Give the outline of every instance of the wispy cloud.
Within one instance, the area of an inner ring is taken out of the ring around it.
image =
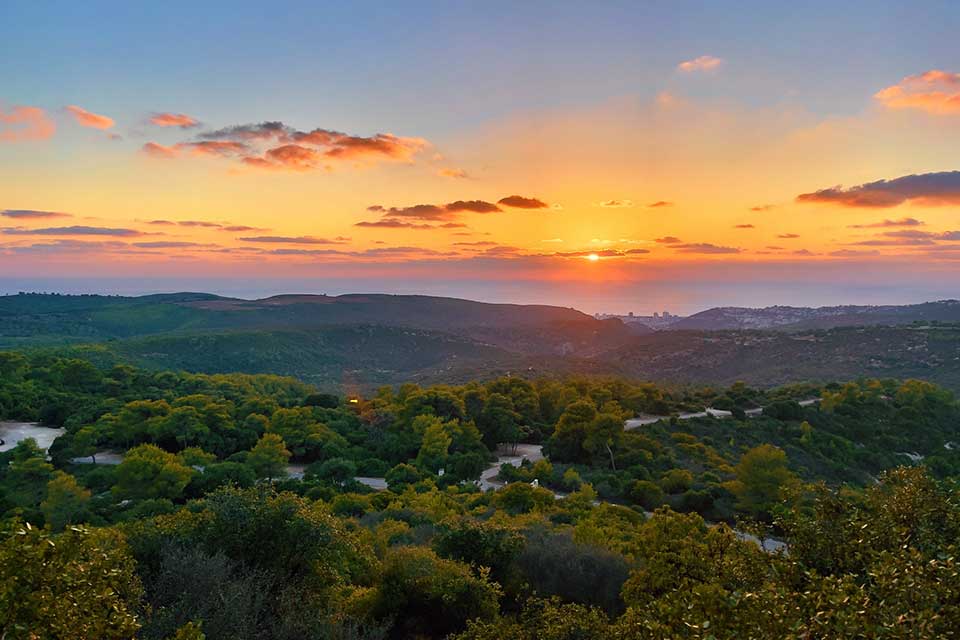
[[[438,170],[437,174],[442,177],[452,178],[459,179],[465,179],[469,177],[469,176],[465,170],[460,168],[445,167]]]
[[[146,235],[142,232],[134,229],[124,228],[114,228],[83,226],[54,227],[31,229],[19,228],[5,228],[1,231],[7,235],[22,235],[27,236],[36,235],[59,236],[103,236],[132,237]]]
[[[597,206],[605,208],[629,208],[634,206],[633,201],[628,199],[612,199],[597,203]]]
[[[113,119],[107,116],[94,113],[75,105],[69,105],[65,108],[73,117],[78,124],[84,127],[106,130],[113,127],[115,123]]]
[[[893,220],[887,219],[873,223],[865,224],[849,225],[849,228],[861,229],[868,228],[906,227],[922,226],[926,223],[917,219],[908,217]]]
[[[150,118],[150,123],[157,126],[164,127],[177,127],[181,129],[188,129],[200,126],[199,121],[191,116],[181,113],[175,113],[163,112],[153,114]]]
[[[655,243],[673,245],[682,243],[682,239],[672,236],[665,236],[654,239]]]
[[[70,214],[59,212],[36,210],[12,209],[9,209],[0,211],[0,216],[16,219],[46,219],[55,218],[72,217]]]
[[[319,238],[311,236],[299,236],[295,237],[285,236],[254,236],[252,237],[242,237],[237,239],[241,241],[252,243],[281,244],[327,245],[336,244],[344,244],[346,240],[342,239],[335,239]]]
[[[661,200],[662,201],[656,201],[651,203],[647,205],[646,204],[647,208],[657,208],[670,207],[674,205],[673,202]]]
[[[939,115],[949,115],[960,114],[960,73],[952,73],[940,70],[931,70],[920,74],[906,77],[897,84],[886,88],[876,93],[875,98],[886,107],[892,109],[913,109]]]
[[[709,254],[733,254],[740,253],[740,249],[734,247],[724,246],[720,246],[709,243],[689,243],[676,245],[670,247],[682,253]]]
[[[677,68],[680,71],[687,73],[701,71],[710,71],[718,68],[725,62],[720,58],[709,55],[703,55],[680,63]]]
[[[53,135],[57,127],[42,108],[30,106],[14,106],[8,112],[0,108],[0,142],[15,142],[50,139]]]

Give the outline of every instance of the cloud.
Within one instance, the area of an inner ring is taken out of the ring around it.
[[[0,142],[16,142],[48,139],[53,136],[56,128],[55,124],[46,114],[44,110],[37,107],[27,106],[15,106],[8,113],[0,108]]]
[[[356,223],[356,226],[392,228],[457,228],[466,226],[456,221],[462,213],[478,213],[483,214],[503,211],[500,207],[490,202],[482,200],[458,200],[444,204],[421,204],[405,207],[385,207],[381,205],[372,205],[367,207],[367,211],[382,214],[383,218],[380,222],[366,222]],[[433,227],[425,226],[415,227],[387,221],[398,218],[405,218],[427,222],[443,222],[444,224]],[[500,200],[501,205],[506,199],[516,203],[511,198],[519,198],[527,202],[536,202],[543,206],[547,206],[539,200],[517,196],[512,196]],[[525,208],[535,208],[531,203]],[[521,206],[516,204],[506,206]]]
[[[768,211],[774,209],[777,205],[769,204],[762,205],[756,205],[749,208],[750,211],[757,212],[763,212]]]
[[[753,229],[756,227],[752,224],[738,224],[734,226],[734,228],[739,229]]]
[[[795,239],[800,238],[800,235],[792,233],[786,233],[782,234],[778,234],[777,238],[782,239]]]
[[[374,162],[382,160],[411,162],[416,154],[428,147],[429,143],[421,138],[395,136],[389,133],[379,133],[368,137],[352,135],[328,129],[317,128],[310,131],[301,131],[276,120],[257,124],[237,125],[203,133],[198,136],[201,140],[239,143],[249,150],[240,160],[247,166],[256,168],[302,172],[322,168],[329,168],[328,162],[345,160]]]
[[[661,200],[648,204],[646,208],[655,208],[670,207],[674,205],[674,203],[669,201],[665,201]]]
[[[260,231],[266,231],[266,229],[244,225],[228,225],[220,227],[223,231],[232,232]]]
[[[880,180],[845,189],[841,185],[797,196],[796,200],[801,203],[831,203],[849,207],[872,208],[886,208],[898,206],[906,202],[927,206],[951,204],[960,204],[960,171],[946,171],[932,173],[908,175],[889,180]]]
[[[115,121],[110,117],[90,112],[76,105],[70,105],[65,108],[74,118],[77,123],[84,127],[105,130],[114,127]]]
[[[206,247],[215,246],[217,245],[214,245],[183,241],[157,241],[153,242],[136,242],[132,244],[138,248],[155,249],[180,248]]]
[[[241,160],[250,166],[271,169],[285,169],[295,171],[307,171],[316,169],[321,161],[321,154],[316,150],[297,144],[288,144],[267,150],[263,157],[246,157]]]
[[[828,255],[836,257],[858,257],[874,255],[879,255],[879,250],[857,250],[843,249],[831,252]]]
[[[723,59],[708,55],[703,55],[696,58],[682,62],[677,67],[678,70],[684,72],[710,71],[716,69],[723,64]]]
[[[436,229],[437,227],[432,225],[412,223],[397,219],[391,218],[387,218],[377,221],[363,221],[355,223],[354,226],[360,227],[398,229],[425,230]]]
[[[466,171],[459,168],[455,168],[445,167],[438,170],[437,174],[442,177],[461,179],[465,179],[469,177]]]
[[[46,219],[55,218],[72,217],[70,214],[58,212],[34,210],[10,209],[5,210],[0,210],[0,216],[9,218],[20,219]]]
[[[536,198],[529,198],[517,195],[513,195],[502,198],[498,202],[498,204],[515,208],[532,209],[549,208],[548,204]]]
[[[902,227],[922,226],[926,223],[917,219],[909,217],[905,217],[895,220],[887,219],[874,223],[854,225],[849,225],[849,228],[861,229],[868,228]]]
[[[960,232],[948,231],[940,233],[914,229],[899,229],[894,231],[886,231],[871,239],[857,242],[852,244],[864,246],[924,246],[936,244],[940,241],[951,241],[960,239]]]
[[[312,245],[322,244],[326,245],[331,244],[343,244],[344,241],[340,239],[329,239],[306,236],[291,237],[285,236],[255,236],[253,237],[242,237],[237,239],[241,241],[255,243],[303,244]]]
[[[720,246],[709,243],[688,243],[684,244],[675,245],[671,248],[683,253],[712,254],[733,254],[740,253],[740,249],[734,247]]]
[[[607,208],[627,208],[635,206],[632,200],[627,199],[621,200],[613,199],[597,203],[597,206]]]
[[[205,221],[188,220],[184,221],[178,221],[176,224],[180,226],[189,227],[216,228],[221,228],[222,225],[218,223]]]
[[[163,112],[152,115],[150,119],[151,124],[162,127],[177,127],[183,129],[189,129],[199,126],[199,121],[188,115],[180,113],[171,113]]]
[[[261,140],[284,138],[292,130],[281,122],[277,121],[268,121],[257,124],[237,125],[203,133],[197,136],[201,139],[207,139],[211,140],[222,139]]]
[[[33,229],[15,228],[5,228],[1,231],[7,235],[41,235],[64,236],[108,236],[127,237],[142,236],[144,233],[133,229],[121,228],[111,228],[84,226],[69,226],[67,227],[54,227]]]
[[[420,204],[407,207],[392,207],[385,210],[385,216],[391,217],[410,218],[429,221],[442,221],[449,220],[456,217],[456,212],[448,211],[443,205],[425,204]]]
[[[960,114],[960,73],[951,73],[939,70],[931,70],[924,73],[906,77],[897,84],[886,88],[876,93],[874,97],[884,106],[890,109],[912,109],[939,115]]]
[[[141,152],[149,156],[156,158],[172,158],[177,156],[178,152],[176,148],[152,142],[146,142],[141,148]]]
[[[660,244],[678,244],[682,243],[682,240],[676,237],[672,236],[665,236],[663,237],[657,238],[653,241]]]
[[[478,247],[491,246],[496,246],[500,243],[493,241],[473,241],[471,242],[455,242],[453,246],[474,246]]]
[[[464,211],[478,213],[489,213],[503,211],[498,206],[492,203],[480,200],[474,200],[466,201],[458,200],[444,206],[445,210],[453,212],[459,212]]]

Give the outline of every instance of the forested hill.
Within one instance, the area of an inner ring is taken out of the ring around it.
[[[371,390],[383,384],[420,383],[459,383],[511,374],[534,376],[581,374],[616,374],[634,379],[686,384],[731,384],[738,381],[765,387],[796,382],[872,377],[925,379],[960,392],[960,324],[942,321],[804,330],[654,331],[615,319],[599,320],[572,309],[546,306],[489,304],[448,298],[385,295],[285,296],[249,301],[198,293],[182,293],[131,298],[100,296],[23,295],[0,297],[0,349],[36,348],[93,360],[104,366],[125,362],[153,369],[171,369],[205,373],[264,373],[290,375],[311,383],[342,389]],[[958,304],[943,302],[919,306],[945,312]]]
[[[314,295],[287,295],[250,301],[197,293],[179,293],[138,297],[80,296],[28,294],[0,297],[0,345],[59,340],[119,339],[177,332],[244,330],[312,330],[335,325],[364,325],[401,327],[455,334],[486,343],[534,353],[592,353],[617,346],[633,336],[650,330],[628,327],[617,320],[598,320],[575,309],[540,305],[491,304],[451,298],[373,294],[332,296]]]

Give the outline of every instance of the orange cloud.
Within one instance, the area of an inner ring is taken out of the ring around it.
[[[231,141],[198,141],[180,143],[170,146],[166,146],[153,142],[148,142],[141,147],[142,152],[153,157],[162,158],[174,158],[185,152],[198,157],[204,156],[225,157],[240,155],[248,152],[248,147],[241,142]]]
[[[704,55],[693,59],[682,62],[678,65],[677,70],[684,72],[709,71],[716,69],[723,64],[723,59],[708,55]]]
[[[148,142],[142,146],[141,151],[146,155],[157,158],[171,158],[178,155],[176,148],[152,142]]]
[[[199,134],[200,142],[180,142],[172,148],[199,147],[205,144],[219,144],[221,149],[229,149],[229,153],[217,153],[217,155],[241,155],[240,161],[250,167],[275,170],[305,171],[332,168],[325,162],[346,160],[375,162],[380,160],[412,162],[415,155],[430,145],[422,138],[402,137],[387,133],[380,133],[367,137],[350,135],[336,131],[318,128],[311,131],[299,131],[277,120],[258,124],[238,125]]]
[[[465,179],[469,177],[466,171],[462,169],[458,168],[441,168],[437,173],[439,176],[444,177],[461,179]]]
[[[114,127],[115,121],[110,117],[90,112],[76,105],[70,105],[65,108],[74,118],[77,123],[84,127],[93,128],[103,130]]]
[[[187,129],[199,126],[199,121],[189,115],[172,113],[157,113],[150,118],[150,122],[156,126],[165,127],[178,127],[182,129]]]
[[[649,204],[648,203],[647,208],[654,208],[671,207],[675,203],[668,201],[664,201],[660,200]]]
[[[30,106],[15,106],[8,113],[0,109],[0,142],[16,142],[32,140],[44,140],[53,136],[56,127],[53,121],[49,119],[43,109]]]
[[[913,109],[939,115],[960,114],[960,73],[951,73],[939,70],[933,70],[920,74],[906,77],[899,83],[886,88],[876,93],[874,97],[888,109]]]

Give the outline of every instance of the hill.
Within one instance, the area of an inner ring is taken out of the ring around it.
[[[923,325],[848,327],[792,333],[773,331],[669,331],[635,338],[630,345],[613,350],[597,358],[619,372],[635,378],[690,383],[729,384],[739,380],[765,387],[793,382],[864,377],[918,378],[936,382],[952,389],[960,389],[960,324],[933,326]]]
[[[797,331],[848,326],[892,325],[916,322],[960,322],[960,300],[946,300],[912,305],[859,306],[851,305],[813,308],[806,307],[774,306],[762,308],[724,307],[712,308],[690,316],[677,319],[664,327],[670,330],[728,330],[771,329]]]
[[[367,325],[411,328],[454,334],[501,347],[539,354],[578,355],[598,353],[616,346],[645,331],[641,328],[631,328],[616,320],[598,320],[574,309],[541,305],[491,304],[451,298],[375,294],[334,296],[312,295],[287,295],[251,301],[193,293],[182,293],[138,297],[72,296],[29,294],[0,297],[0,345],[17,346],[24,343],[67,342],[128,338],[175,332],[224,331],[233,330],[256,331],[312,330],[333,325]]]

